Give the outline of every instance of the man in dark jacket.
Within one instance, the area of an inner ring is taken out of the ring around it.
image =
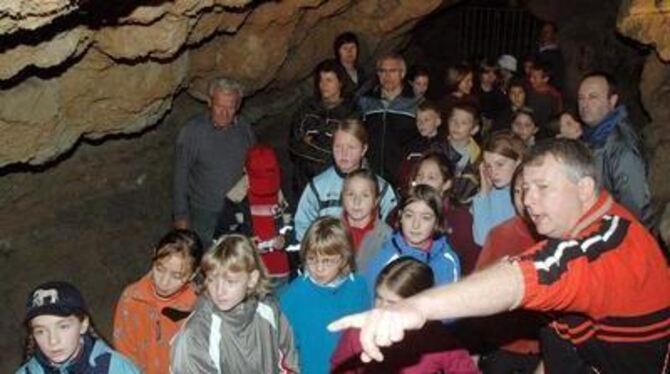
[[[379,80],[379,85],[359,99],[359,104],[368,133],[370,141],[368,155],[371,168],[379,175],[392,183],[396,183],[399,166],[401,165],[406,147],[420,136],[416,126],[416,116],[417,102],[410,87],[404,84],[404,79],[406,72],[406,65],[402,56],[395,54],[387,54],[377,59],[377,73]]]
[[[614,198],[637,216],[643,224],[650,228],[653,224],[650,203],[650,194],[647,177],[648,173],[648,166],[643,154],[643,149],[639,138],[633,128],[624,105],[619,103],[619,97],[615,80],[608,73],[596,72],[583,77],[578,91],[579,111],[581,118],[587,126],[585,139],[593,150],[597,168],[600,170],[604,187],[612,194]]]

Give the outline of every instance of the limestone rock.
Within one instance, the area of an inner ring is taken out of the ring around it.
[[[26,29],[32,30],[48,24],[57,18],[67,14],[77,9],[78,0],[42,0],[38,1],[32,0],[3,0],[0,4],[0,35],[15,32],[19,30]]]
[[[670,2],[666,1],[648,0],[624,0],[619,10],[619,15],[617,24],[618,28],[622,33],[643,43],[648,44],[655,48],[662,60],[670,62],[670,27]]]
[[[670,202],[670,183],[668,183],[668,175],[670,175],[670,155],[667,151],[670,146],[670,108],[668,104],[670,100],[670,65],[661,61],[656,54],[651,54],[648,58],[643,70],[640,82],[640,89],[644,106],[651,120],[644,130],[645,139],[649,149],[650,163],[650,184],[654,198],[658,203],[663,204]],[[670,227],[670,221],[666,226]]]
[[[19,44],[6,50],[0,54],[0,80],[8,79],[16,75],[24,69],[31,66],[39,68],[49,68],[60,64],[70,59],[76,58],[90,46],[93,32],[87,28],[81,26],[57,35],[52,39],[44,41],[34,45]]]
[[[440,5],[441,1],[315,0],[287,0],[279,2],[253,2],[249,0],[178,0],[167,2],[128,2],[133,8],[106,13],[94,6],[108,6],[104,2],[65,0],[9,0],[0,5],[0,37],[6,42],[0,57],[0,129],[3,133],[0,143],[0,166],[18,162],[37,164],[50,160],[69,149],[81,138],[95,139],[112,134],[136,132],[157,122],[171,106],[174,95],[185,87],[197,97],[202,97],[206,83],[212,77],[225,75],[243,81],[249,95],[266,91],[277,97],[283,97],[274,93],[296,84],[307,76],[319,61],[332,55],[331,45],[335,35],[345,30],[352,30],[360,34],[368,58],[374,53],[392,48],[404,40],[401,36],[419,19]],[[295,100],[294,95],[282,95],[286,100]],[[37,29],[32,33],[24,29]]]

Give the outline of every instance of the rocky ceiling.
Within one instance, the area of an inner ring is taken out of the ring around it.
[[[230,0],[62,0],[3,0],[0,5],[0,133],[0,166],[15,163],[41,164],[68,150],[81,138],[96,139],[112,134],[137,132],[155,123],[170,109],[176,93],[187,88],[195,97],[201,97],[206,81],[213,76],[226,75],[242,80],[249,94],[270,88],[287,86],[304,78],[317,61],[331,55],[331,42],[336,33],[348,29],[358,32],[365,42],[365,52],[368,57],[397,45],[417,21],[437,8],[458,1],[422,0],[293,0],[271,1]],[[652,0],[622,0],[619,11],[618,28],[624,34],[655,48],[661,60],[670,61],[670,4]],[[542,5],[535,12],[561,12]],[[663,70],[666,64],[658,62],[657,70]],[[548,3],[535,1],[531,6]],[[656,96],[646,94],[650,101]]]
[[[330,1],[310,0],[259,1],[241,0],[130,0],[126,1],[88,0],[5,0],[0,3],[0,133],[0,166],[15,163],[41,164],[70,149],[81,137],[94,139],[113,134],[137,132],[155,123],[170,109],[175,94],[185,88],[196,96],[201,96],[207,80],[213,76],[226,75],[243,81],[249,94],[261,89],[283,86],[304,78],[315,64],[332,53],[331,42],[338,31],[349,29],[359,33],[363,39],[368,56],[396,45],[418,20],[438,7],[441,0],[334,0]]]

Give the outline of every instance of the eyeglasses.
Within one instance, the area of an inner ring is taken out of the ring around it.
[[[331,268],[340,265],[342,260],[341,256],[332,257],[326,258],[322,258],[320,259],[314,256],[309,256],[305,260],[308,265],[318,267],[319,265],[326,268]]]

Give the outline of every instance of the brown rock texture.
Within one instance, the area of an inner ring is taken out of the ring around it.
[[[318,61],[332,55],[331,44],[336,34],[348,29],[359,33],[367,56],[392,48],[404,40],[402,36],[421,18],[441,4],[440,0],[413,1],[407,0],[335,0],[331,1],[287,0],[279,2],[253,2],[245,0],[122,1],[114,4],[92,0],[9,0],[0,5],[0,131],[0,166],[15,163],[41,164],[70,149],[81,138],[95,139],[111,134],[137,132],[155,123],[170,109],[174,96],[185,87],[196,97],[202,97],[207,80],[216,76],[226,75],[243,81],[248,95],[261,90],[274,90],[296,83],[307,76]]]
[[[644,130],[645,139],[649,150],[650,166],[650,183],[652,190],[652,195],[658,207],[661,216],[659,229],[662,237],[666,244],[670,245],[670,184],[667,179],[670,174],[670,154],[666,151],[670,146],[670,93],[670,28],[670,2],[666,1],[642,0],[623,0],[619,11],[617,26],[619,31],[625,35],[654,48],[655,52],[648,55],[642,73],[639,86],[643,105],[651,120]]]
[[[617,25],[618,29],[624,34],[642,43],[652,46],[657,52],[663,61],[670,62],[670,27],[670,2],[666,1],[650,0],[623,0],[619,11],[619,15]]]

